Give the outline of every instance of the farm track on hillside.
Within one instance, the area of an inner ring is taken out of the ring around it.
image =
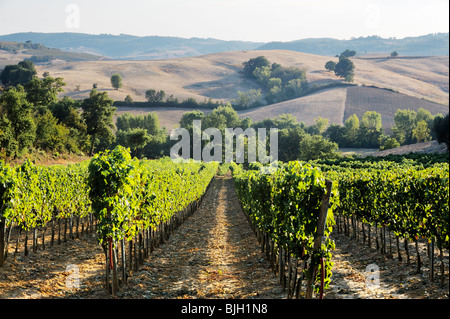
[[[165,243],[155,250],[139,269],[130,278],[116,298],[133,299],[147,298],[151,299],[200,298],[259,298],[278,299],[287,297],[270,267],[240,207],[230,175],[214,177],[201,206],[186,222],[177,229]],[[81,238],[41,250],[26,257],[18,256],[15,262],[8,260],[6,266],[0,269],[0,298],[86,298],[110,298],[103,286],[104,255],[94,235],[86,235]],[[347,237],[336,233],[333,236],[336,241],[336,249],[333,253],[334,269],[330,289],[325,292],[325,299],[371,298],[448,298],[448,285],[444,287],[422,280],[423,275],[414,275],[414,268],[403,265],[353,241]],[[376,287],[368,287],[365,283],[367,278],[366,265],[374,263],[380,267],[380,285]],[[79,272],[80,286],[76,289],[67,287],[74,273],[66,270],[68,265],[75,265]]]

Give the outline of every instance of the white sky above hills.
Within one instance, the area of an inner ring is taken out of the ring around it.
[[[260,42],[281,41],[289,41],[307,38],[327,37],[341,39],[373,35],[401,38],[439,32],[449,32],[449,0],[443,0],[291,0],[124,0],[0,0],[0,35],[21,32],[74,32],[96,34],[105,33],[144,36],[148,35],[211,38],[226,40],[240,40]]]

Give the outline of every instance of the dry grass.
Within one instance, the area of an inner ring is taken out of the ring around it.
[[[321,116],[329,119],[329,124],[338,124],[343,125],[346,102],[347,88],[337,88],[322,91],[300,98],[271,105],[266,106],[251,110],[238,112],[241,117],[250,117],[254,122],[261,121],[266,118],[273,118],[285,113],[291,114],[296,118],[298,122],[303,122],[307,125],[312,125],[317,117]]]
[[[123,100],[128,94],[136,101],[145,101],[144,92],[148,89],[164,90],[168,96],[172,95],[181,99],[192,97],[200,101],[210,98],[225,102],[237,97],[237,91],[246,91],[258,87],[254,82],[243,78],[239,72],[242,68],[242,63],[260,55],[266,56],[269,60],[287,66],[294,66],[306,70],[308,81],[313,84],[341,81],[335,77],[334,73],[326,71],[324,65],[329,60],[337,60],[337,58],[282,50],[271,50],[267,51],[247,51],[225,52],[196,57],[145,61],[105,61],[56,63],[49,65],[37,66],[38,74],[48,71],[54,77],[63,77],[67,84],[65,94],[78,100],[87,97],[92,87],[93,83],[97,83],[99,90],[108,92],[109,96],[115,100]],[[357,112],[359,116],[377,104],[381,111],[384,124],[390,127],[395,109],[425,107],[434,113],[448,113],[449,95],[449,57],[401,57],[394,59],[380,57],[361,57],[353,58],[356,67],[355,84],[373,86],[390,89],[406,95],[400,95],[384,90],[369,89],[360,87],[349,89],[347,96],[345,87],[323,91],[301,98],[240,113],[242,117],[249,116],[255,121],[276,116],[285,113],[291,113],[299,120],[311,125],[318,116],[327,117],[331,123],[341,124],[350,115]],[[119,108],[119,113],[128,112],[138,114],[155,110],[160,117],[161,125],[167,127],[169,131],[176,126],[183,113],[190,109],[154,108],[131,109]],[[112,90],[109,77],[116,72],[121,73],[125,85],[119,90]],[[444,105],[443,107],[426,101],[436,102]]]
[[[38,75],[48,70],[51,75],[63,77],[67,83],[66,94],[76,98],[86,97],[93,84],[97,82],[99,89],[107,90],[111,97],[117,100],[122,100],[129,94],[137,101],[144,101],[144,91],[150,88],[161,90],[180,98],[192,97],[202,100],[209,97],[220,100],[228,100],[236,97],[238,90],[245,91],[256,87],[253,82],[242,78],[239,72],[242,68],[242,63],[260,55],[266,56],[269,60],[287,66],[295,66],[306,70],[308,80],[313,83],[333,81],[337,80],[333,73],[325,70],[323,65],[329,60],[333,60],[337,58],[282,50],[272,50],[268,51],[243,51],[218,53],[196,57],[162,60],[140,61],[102,61],[57,63],[50,65],[38,66]],[[445,104],[449,102],[448,95],[448,57],[403,58],[389,59],[381,57],[373,59],[353,58],[356,68],[356,83],[394,89],[406,94]],[[117,71],[124,78],[124,87],[117,91],[111,89],[110,76]],[[76,85],[80,85],[80,92],[75,92]]]

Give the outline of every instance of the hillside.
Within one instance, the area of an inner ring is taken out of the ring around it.
[[[128,94],[136,101],[144,101],[146,89],[164,90],[167,96],[172,95],[180,99],[191,98],[201,101],[209,98],[224,102],[237,98],[237,92],[258,88],[255,82],[241,77],[242,63],[263,54],[272,62],[305,69],[311,86],[329,83],[339,83],[343,81],[324,68],[326,61],[337,58],[283,50],[260,51],[256,50],[224,52],[195,57],[144,61],[123,61],[111,60],[66,62],[58,60],[47,64],[37,65],[38,76],[47,71],[54,77],[62,77],[66,83],[64,94],[75,99],[82,99],[87,97],[94,83],[97,83],[98,89],[107,92],[112,99],[123,101]],[[319,116],[328,118],[331,123],[341,124],[354,113],[361,117],[366,110],[374,110],[381,113],[384,126],[389,129],[393,122],[393,116],[398,108],[409,108],[417,110],[421,106],[433,113],[448,113],[449,95],[449,57],[400,57],[392,59],[377,55],[352,58],[356,67],[355,78],[356,87],[343,87],[319,91],[313,94],[289,101],[240,112],[242,117],[249,116],[255,121],[285,113],[293,114],[298,120],[310,125]],[[162,125],[170,129],[176,126],[183,113],[188,110],[168,108],[132,108],[120,107],[119,112],[137,113],[157,111]],[[18,62],[26,56],[23,52],[14,53],[0,50],[0,66]],[[119,90],[111,89],[110,76],[117,72],[122,75],[124,86]]]
[[[92,35],[94,34],[72,33],[49,33],[29,32],[27,33],[18,33],[6,35],[0,35],[0,41],[12,41],[23,42],[30,41],[66,51],[86,53],[104,56],[115,59],[137,60],[162,59],[196,56],[225,51],[244,50],[255,49],[264,43],[240,41],[227,41],[216,39],[188,38],[156,36],[145,36],[141,37],[137,36],[122,34],[118,35],[106,34]]]
[[[58,63],[37,66],[38,74],[48,71],[53,77],[63,77],[67,84],[65,94],[76,99],[87,98],[93,83],[97,83],[99,90],[104,90],[115,100],[123,100],[128,94],[136,101],[145,101],[144,93],[148,89],[164,90],[167,96],[171,95],[183,99],[191,97],[201,101],[209,98],[225,102],[237,97],[237,91],[247,91],[258,87],[256,83],[243,77],[240,73],[243,62],[260,55],[264,55],[271,61],[287,66],[294,66],[307,70],[307,78],[311,85],[343,82],[333,74],[324,69],[325,63],[332,58],[324,56],[281,50],[241,51],[225,52],[195,57],[150,61],[93,61]],[[331,123],[341,124],[352,112],[360,114],[375,107],[382,113],[383,123],[388,126],[392,124],[392,118],[397,108],[415,108],[424,107],[434,114],[448,112],[449,62],[447,57],[402,57],[394,59],[388,59],[384,57],[361,57],[353,59],[356,67],[355,83],[361,86],[350,88],[338,88],[322,91],[294,100],[241,112],[242,116],[249,116],[256,120],[285,113],[292,113],[300,121],[311,124],[317,116],[328,117]],[[160,107],[157,111],[163,125],[172,128],[182,115],[182,110],[173,111],[168,115],[163,113],[169,111]],[[119,90],[112,90],[109,77],[116,72],[121,73],[125,85]],[[139,112],[152,111],[152,109],[144,109]]]
[[[378,36],[373,36],[354,38],[347,40],[341,40],[328,38],[314,39],[304,39],[288,42],[273,42],[267,43],[258,48],[262,50],[280,49],[324,55],[334,56],[342,52],[347,49],[355,50],[359,54],[364,55],[374,53],[380,53],[387,54],[396,51],[402,55],[413,56],[427,56],[431,55],[436,56],[449,54],[449,33],[438,33],[436,34],[431,34],[415,37],[407,37],[402,39],[390,38],[382,38]]]
[[[265,43],[242,41],[227,41],[209,38],[190,38],[151,36],[137,36],[122,34],[118,35],[106,34],[60,33],[49,33],[29,32],[4,35],[0,35],[0,41],[8,41],[41,43],[49,47],[56,48],[66,51],[87,53],[100,55],[115,59],[137,60],[162,59],[196,56],[227,51],[252,50],[287,50],[321,55],[334,56],[349,48],[363,55],[371,53],[381,53],[387,55],[396,50],[399,54],[408,56],[429,55],[437,56],[449,54],[449,33],[430,34],[421,36],[399,39],[374,36],[354,38],[347,40],[324,38],[302,39],[289,42],[275,42]]]
[[[10,42],[0,41],[0,58],[4,61],[9,59],[4,58],[9,54],[15,61],[14,56],[20,57],[22,60],[25,59],[30,60],[35,63],[45,63],[54,60],[69,62],[74,61],[94,61],[102,59],[104,58],[102,56],[76,52],[69,52],[58,49],[48,47],[42,44],[29,42],[22,43],[18,42]],[[0,66],[0,70],[4,67],[3,62]]]

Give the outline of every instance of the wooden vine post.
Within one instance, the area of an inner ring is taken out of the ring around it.
[[[319,212],[317,228],[316,234],[314,239],[313,254],[320,251],[322,243],[322,239],[324,235],[324,231],[326,223],[329,204],[331,193],[332,187],[332,183],[330,180],[326,180],[326,192],[323,197]],[[313,260],[310,266],[311,271],[307,283],[306,299],[312,299],[314,288],[314,279],[315,279],[318,267],[317,262]],[[322,272],[324,271],[322,262]],[[321,290],[323,292],[323,286]]]

